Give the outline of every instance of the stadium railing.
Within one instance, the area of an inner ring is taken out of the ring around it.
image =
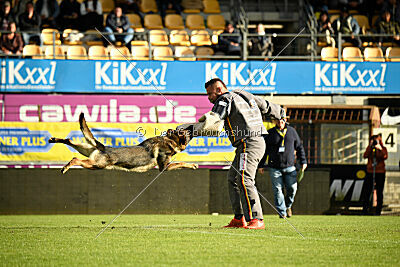
[[[272,55],[268,56],[254,55],[249,54],[248,40],[259,35],[245,31],[244,30],[241,34],[242,39],[241,46],[241,55],[226,55],[220,52],[218,44],[214,44],[205,47],[210,47],[214,49],[214,55],[205,55],[199,56],[200,59],[234,60],[270,60],[274,58],[277,60],[293,60],[312,61],[321,60],[321,56],[313,51],[313,40],[318,40],[318,38],[325,38],[326,34],[317,34],[313,32],[301,34],[295,33],[268,33],[263,36],[271,40],[274,45],[280,43],[282,47],[277,47]],[[82,33],[84,35],[80,40],[87,50],[92,42],[97,42],[96,45],[102,44],[109,47],[109,43],[105,40],[96,32]],[[380,37],[388,38],[392,38],[394,35],[386,34],[357,34],[352,35],[361,38],[367,46],[361,48],[361,50],[366,47],[376,47]],[[154,50],[150,41],[150,31],[146,30],[142,32],[135,32],[133,44],[139,40],[148,46],[149,52]],[[338,61],[342,61],[343,42],[344,38],[353,36],[351,35],[338,33],[338,36],[332,36],[337,40],[338,56]],[[17,58],[23,57],[23,55],[4,54],[0,52],[0,57]],[[53,36],[53,41],[51,45],[42,45],[43,53],[46,46],[56,46],[57,35],[54,31]],[[394,42],[385,42],[386,47],[399,46]],[[202,47],[191,44],[189,47],[194,53],[197,48]],[[219,38],[213,31],[208,31],[211,37]],[[237,36],[240,34],[229,34],[223,33],[224,36]],[[103,32],[102,34],[107,37],[112,33]],[[287,48],[283,49],[292,39],[294,40]],[[5,34],[10,33],[7,31],[0,31],[1,34]],[[149,60],[153,59],[152,53],[149,53]],[[62,40],[61,46],[68,47]],[[174,51],[174,45],[168,44]],[[123,33],[120,35],[127,35],[130,33]],[[29,33],[38,33],[36,32],[26,32]],[[117,43],[116,46],[122,45]],[[169,35],[168,30],[166,35]]]

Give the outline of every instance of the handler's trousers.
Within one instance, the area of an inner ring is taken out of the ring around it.
[[[256,218],[259,219],[263,219],[262,209],[257,189],[255,185],[255,178],[258,165],[265,152],[265,140],[261,137],[252,137],[241,140],[243,141],[237,146],[235,153],[236,154],[231,167],[228,173],[228,185],[230,198],[233,211],[235,215],[244,214],[246,221]]]

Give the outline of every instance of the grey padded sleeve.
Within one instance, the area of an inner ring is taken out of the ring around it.
[[[264,116],[280,119],[281,111],[282,107],[280,105],[276,104],[273,103],[256,96],[255,95],[255,99],[258,106],[260,110],[263,115]]]

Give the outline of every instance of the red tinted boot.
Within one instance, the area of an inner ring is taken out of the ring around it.
[[[265,225],[263,220],[253,219],[247,224],[248,225],[244,227],[247,229],[265,229]]]
[[[246,222],[243,216],[240,220],[233,218],[229,224],[223,227],[226,228],[245,228],[246,226]]]

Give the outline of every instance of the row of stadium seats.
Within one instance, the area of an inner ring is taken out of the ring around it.
[[[35,59],[58,59],[99,60],[103,59],[120,60],[130,59],[131,60],[149,60],[149,48],[146,46],[132,46],[131,51],[126,47],[111,47],[107,48],[103,46],[90,46],[87,52],[84,46],[79,45],[69,46],[64,52],[64,47],[56,45],[43,47],[43,52],[42,47],[35,45],[26,45],[23,49],[23,56]],[[213,48],[205,47],[199,47],[193,51],[190,47],[180,46],[174,47],[175,52],[171,47],[165,46],[152,47],[153,60],[174,60],[175,58],[179,60],[189,61],[200,60],[201,58],[206,59],[214,54]]]
[[[214,30],[211,37],[207,30],[195,30],[191,31],[190,37],[186,30],[173,30],[169,32],[169,38],[166,31],[161,29],[162,30],[149,30],[149,38],[151,45],[160,46],[168,45],[181,46],[188,46],[192,45],[197,46],[202,46],[216,44],[218,43],[218,35],[222,33],[222,30],[215,31]],[[83,41],[71,40],[68,38],[70,34],[76,34],[77,31],[70,29],[65,29],[62,34],[64,42],[62,42],[60,33],[55,29],[51,29],[47,28],[42,30],[41,37],[44,45],[52,45],[53,43],[56,45],[61,45],[61,43],[68,45],[81,45]],[[140,40],[138,41],[132,41],[132,45],[148,45],[147,41]],[[98,35],[98,32],[92,32],[92,34]],[[101,45],[101,40],[100,43],[96,43]]]
[[[383,55],[382,49],[378,47],[366,47],[363,54],[358,47],[344,47],[342,54],[342,61],[352,61],[361,62],[365,61],[374,62],[386,62],[384,61],[400,62],[400,47],[390,47],[386,49],[385,58]],[[338,61],[338,49],[331,47],[324,47],[321,51],[321,61]]]
[[[182,0],[181,4],[184,9],[183,10],[184,13],[201,13],[199,12],[208,13],[220,13],[220,6],[218,0]],[[139,3],[139,8],[141,12],[146,13],[156,13],[159,11],[155,0],[140,0]],[[115,7],[115,0],[100,0],[102,7],[103,12],[111,12]],[[83,0],[78,0],[79,3],[83,2]]]
[[[165,24],[165,28],[172,30],[178,30],[186,28],[192,30],[199,30],[208,28],[212,30],[223,30],[225,26],[225,20],[224,16],[218,14],[208,15],[205,19],[205,17],[199,14],[191,14],[186,16],[185,23],[182,16],[177,14],[167,14],[164,20],[164,24],[160,15],[156,14],[149,14],[144,16],[144,25],[141,24],[140,17],[136,14],[126,14],[131,24],[131,27],[137,30],[143,29],[143,27],[149,29],[163,29]],[[104,22],[107,15],[105,15]]]

